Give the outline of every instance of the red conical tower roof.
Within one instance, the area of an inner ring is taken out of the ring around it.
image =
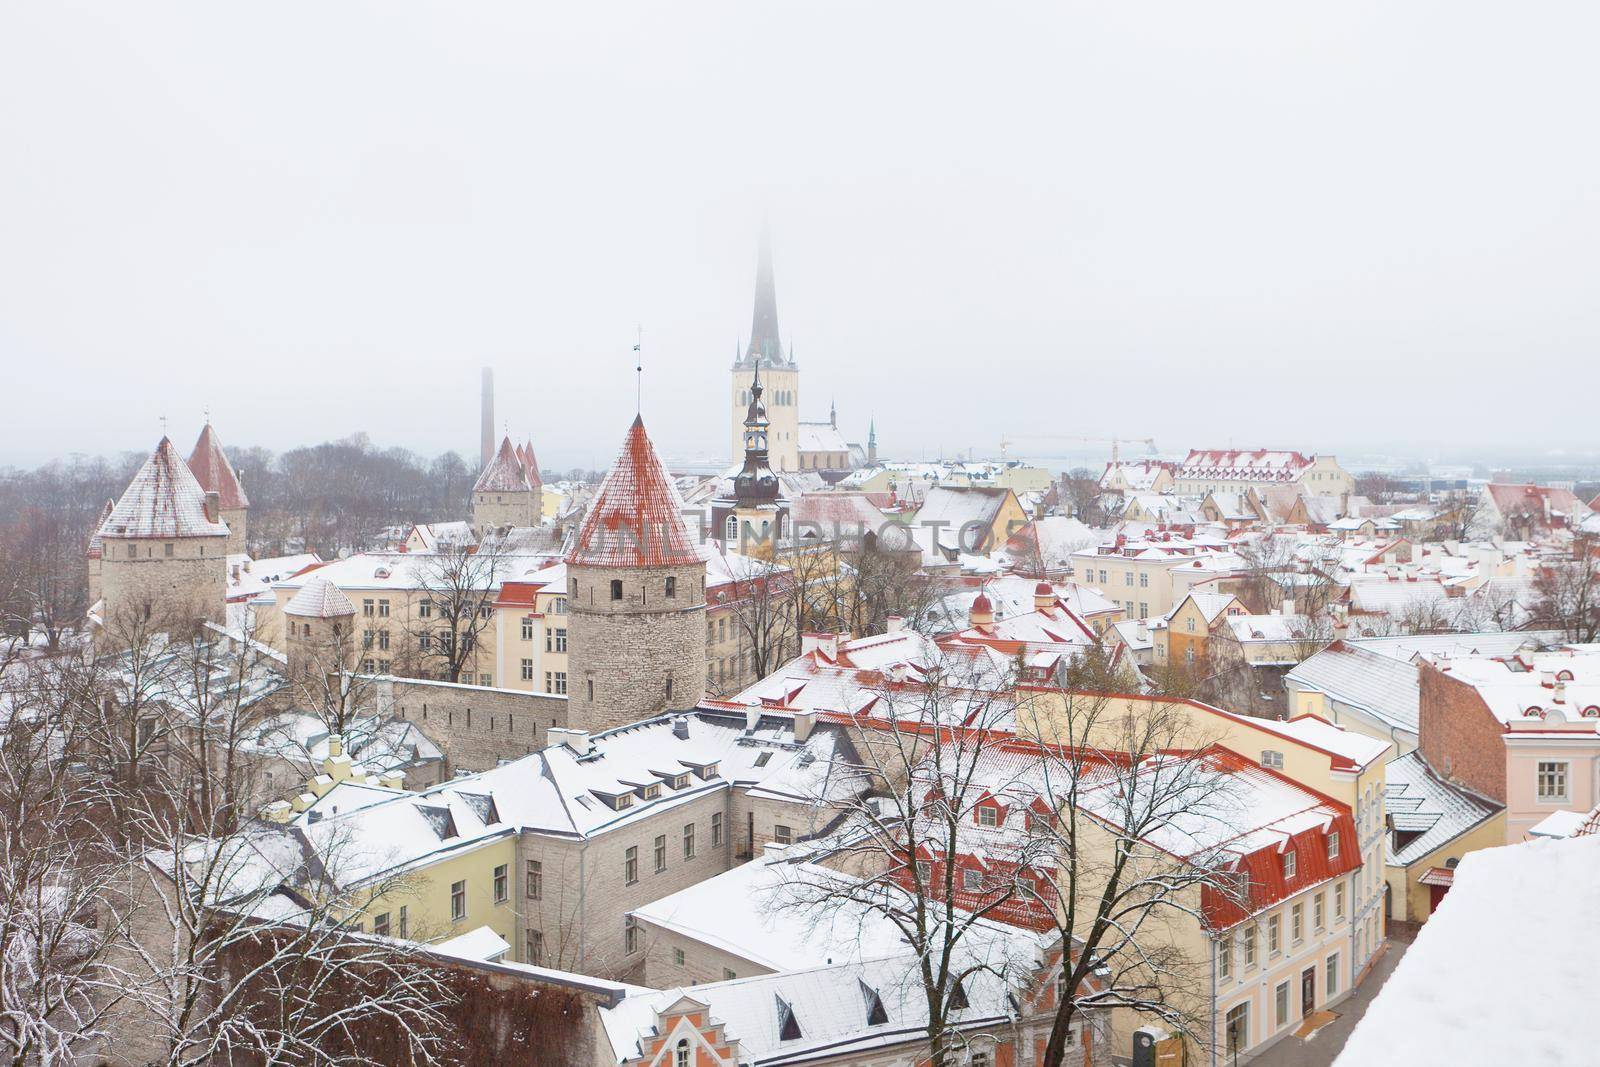
[[[211,424],[207,421],[187,462],[188,467],[205,491],[218,493],[220,506],[225,509],[249,508],[249,500],[231,465],[225,455]]]
[[[530,441],[525,441],[521,448],[520,453],[527,478],[531,486],[536,488],[542,485],[542,481],[537,460]]]
[[[684,521],[682,501],[647,435],[641,417],[636,417],[628,432],[619,455],[596,494],[576,538],[564,561],[568,564],[625,567],[652,567],[702,563],[703,559]]]
[[[502,441],[498,453],[482,473],[473,488],[473,492],[525,492],[531,489],[526,477],[522,461],[507,435]]]

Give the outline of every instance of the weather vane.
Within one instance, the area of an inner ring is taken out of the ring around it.
[[[637,325],[636,330],[636,342],[632,349],[635,354],[636,364],[636,415],[642,415],[642,325]]]

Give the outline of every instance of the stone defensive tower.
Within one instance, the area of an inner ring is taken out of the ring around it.
[[[525,527],[537,525],[542,517],[542,485],[531,445],[513,446],[508,436],[503,439],[497,453],[484,469],[474,486],[472,494],[473,526],[480,539],[489,531],[504,527]]]
[[[207,421],[186,464],[204,491],[218,494],[221,519],[228,528],[229,534],[226,552],[230,554],[247,554],[247,515],[250,504],[239,477],[224,453],[212,425]]]
[[[285,642],[289,673],[295,677],[333,673],[339,665],[351,670],[359,651],[355,639],[355,606],[345,593],[327,579],[313,576],[283,608],[286,629]]]
[[[202,620],[222,623],[225,618],[228,528],[221,520],[220,494],[205,491],[165,435],[98,529],[102,638],[116,641],[127,626],[138,620],[152,619],[161,627]]]
[[[639,418],[635,419],[565,558],[569,577],[569,726],[595,732],[671,711],[693,708],[702,699],[705,679],[705,562],[682,516],[682,503]]]
[[[779,335],[770,233],[764,226],[760,238],[751,339],[743,352],[737,352],[732,369],[731,402],[731,458],[736,462],[744,452],[744,424],[758,367],[765,382],[766,408],[770,424],[768,441],[771,465],[777,472],[799,470],[799,371],[791,350],[786,359]]]

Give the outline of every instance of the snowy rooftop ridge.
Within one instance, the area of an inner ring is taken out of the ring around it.
[[[206,514],[206,493],[187,464],[179,456],[169,437],[163,436],[151,456],[138,471],[97,532],[97,537],[151,538],[226,537],[229,529],[223,522],[213,520]]]

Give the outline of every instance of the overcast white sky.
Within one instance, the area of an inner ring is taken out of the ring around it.
[[[888,452],[995,447],[1002,432],[1154,435],[1164,449],[1223,444],[1320,447],[1373,439],[1422,445],[1533,441],[1569,448],[1600,445],[1593,398],[1600,383],[1600,141],[1594,133],[1600,5],[1445,2],[908,4],[872,3],[101,3],[0,6],[0,462],[150,447],[164,414],[186,448],[209,405],[225,442],[284,448],[365,430],[381,443],[476,452],[478,367],[497,367],[501,416],[531,435],[545,465],[607,462],[633,413],[632,336],[645,328],[645,419],[664,451],[681,456],[726,448],[727,365],[749,327],[756,235],[764,213],[774,229],[780,322],[802,365],[802,413],[821,418],[835,395],[848,436],[861,440],[872,412]]]

